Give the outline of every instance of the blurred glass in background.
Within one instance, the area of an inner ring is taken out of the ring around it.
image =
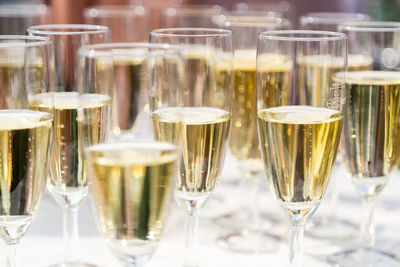
[[[150,29],[150,23],[149,12],[147,8],[141,5],[133,6],[116,5],[108,6],[102,5],[104,6],[94,6],[84,9],[84,21],[86,24],[101,25],[107,26],[111,30],[112,42],[143,42],[147,40]]]
[[[28,2],[26,3],[0,4],[0,35],[25,35],[27,27],[34,25],[43,24],[47,24],[51,23],[51,9],[47,6],[43,4],[31,4]]]

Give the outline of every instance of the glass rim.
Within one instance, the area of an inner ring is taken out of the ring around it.
[[[91,57],[96,57],[96,53],[92,51],[101,50],[96,52],[100,53],[103,55],[105,54],[100,52],[108,52],[101,49],[119,49],[117,48],[126,49],[154,48],[167,51],[176,52],[176,55],[180,53],[179,47],[175,45],[172,45],[164,43],[141,43],[137,42],[139,43],[106,43],[87,45],[81,47],[78,52],[80,56]]]
[[[174,151],[178,152],[178,150],[177,146],[173,144],[168,142],[160,141],[145,139],[133,139],[135,140],[123,141],[114,141],[95,144],[90,146],[85,149],[87,154],[90,152],[99,152],[107,150],[109,150],[110,146],[113,150],[117,150],[114,146],[118,146],[119,149],[123,148],[127,149],[134,145],[138,145],[144,147],[146,147],[146,145],[153,144],[158,144],[162,150],[169,151]]]
[[[0,43],[0,49],[7,48],[21,48],[38,47],[46,45],[51,45],[51,42],[52,43],[50,39],[46,37],[37,36],[17,35],[0,35]],[[8,42],[4,43],[1,42],[2,40],[6,40],[25,41],[31,41],[33,42],[21,43],[23,42],[13,43]]]
[[[3,3],[5,4],[0,4],[0,17],[14,17],[35,16],[41,16],[45,15],[49,13],[50,7],[44,4],[39,4],[31,3],[33,4],[25,3]]]
[[[318,24],[340,24],[346,21],[346,20],[351,21],[367,21],[371,19],[371,18],[368,14],[351,12],[312,12],[304,15],[300,17],[300,24],[304,25],[309,24],[317,23]]]
[[[88,7],[84,9],[83,13],[84,17],[91,17],[89,18],[100,17],[116,16],[120,15],[125,16],[131,15],[142,16],[147,14],[148,10],[145,6],[141,5],[105,5],[107,6],[101,5],[94,5]],[[96,12],[96,14],[92,13]]]
[[[193,28],[187,27],[185,28],[164,28],[152,30],[150,33],[150,36],[155,37],[169,37],[190,38],[215,38],[228,37],[232,36],[232,31],[224,29],[212,28]],[[187,33],[184,32],[193,32],[193,34]],[[196,34],[194,33],[198,32],[201,34]]]
[[[278,17],[258,16],[247,16],[243,15],[245,16],[228,16],[228,18],[220,22],[221,27],[222,26],[229,27],[233,26],[234,27],[260,27],[281,26],[286,26],[290,27],[291,26],[291,22],[287,19]]]
[[[223,7],[219,5],[197,4],[185,4],[176,6],[168,7],[167,7],[163,9],[162,14],[167,16],[186,15],[216,15],[223,11],[224,9]]]
[[[279,8],[271,11],[284,12],[288,12],[290,9],[290,4],[289,2],[285,0],[284,0],[279,1],[274,3],[272,2],[263,2],[265,3],[259,2],[249,2],[251,3],[243,2],[239,2],[234,5],[235,10],[237,11],[244,12],[251,11],[253,7],[254,8],[258,8],[256,7],[263,8],[269,8],[267,9],[275,8]]]
[[[344,33],[328,31],[324,31],[302,30],[278,30],[276,31],[267,31],[259,33],[258,39],[261,40],[263,39],[279,41],[303,41],[307,42],[318,41],[337,41],[346,40],[347,36]],[[301,36],[306,34],[311,35],[307,37]],[[289,36],[287,35],[299,35],[297,36]],[[310,36],[315,35],[315,38]]]
[[[341,31],[346,30],[344,31],[365,32],[400,32],[400,22],[390,21],[355,21],[351,22],[348,22],[339,24],[338,26],[338,30]]]
[[[26,31],[30,34],[45,35],[72,35],[93,34],[97,34],[110,32],[109,27],[100,25],[78,24],[46,24],[44,25],[37,25],[28,27]],[[73,30],[80,30],[78,31],[71,31]]]

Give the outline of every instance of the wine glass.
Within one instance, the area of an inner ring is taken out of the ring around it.
[[[2,266],[17,267],[17,245],[28,229],[38,208],[43,195],[46,183],[50,150],[52,118],[50,113],[29,110],[31,106],[31,102],[35,95],[47,92],[51,97],[52,81],[52,69],[50,63],[50,52],[51,42],[48,38],[21,36],[14,36],[1,35],[0,40],[0,152],[1,157],[0,162],[1,177],[0,190],[0,235],[7,245],[7,263]],[[49,105],[53,104],[49,98]]]
[[[228,143],[231,115],[233,75],[233,51],[232,34],[230,30],[199,28],[156,29],[150,33],[150,39],[152,43],[169,43],[179,46],[183,57],[184,65],[184,76],[183,85],[170,94],[164,94],[158,90],[153,90],[150,95],[152,99],[151,103],[151,116],[156,140],[170,142],[180,146],[179,172],[175,197],[177,204],[186,211],[187,215],[185,227],[186,249],[185,253],[184,266],[198,266],[198,243],[197,232],[199,210],[210,196],[219,180],[223,165]]]
[[[368,21],[372,19],[369,15],[361,13],[341,12],[312,12],[304,15],[300,17],[300,25],[302,29],[307,30],[316,30],[333,31],[337,31],[338,25],[346,22],[353,21]]]
[[[103,25],[108,27],[112,33],[112,42],[116,43],[127,42],[140,42],[147,41],[150,30],[149,25],[150,25],[149,12],[147,8],[141,5],[132,6],[120,5],[121,6],[113,5],[102,5],[98,6],[92,6],[84,9],[83,15],[85,24]]]
[[[160,239],[173,195],[174,188],[177,172],[178,149],[173,144],[150,141],[136,141],[120,142],[94,145],[87,149],[88,169],[90,181],[89,185],[99,227],[111,250],[124,266],[143,266],[151,257]]]
[[[272,31],[260,33],[258,38],[257,61],[257,103],[258,125],[261,148],[268,185],[277,203],[289,220],[290,226],[289,261],[291,266],[302,266],[303,238],[303,231],[305,222],[317,209],[327,188],[330,172],[335,160],[342,128],[343,116],[343,108],[345,100],[344,79],[334,79],[331,73],[339,70],[346,71],[346,65],[347,55],[345,34],[332,32],[295,30],[293,31]]]
[[[162,12],[161,24],[164,28],[187,27],[214,27],[212,20],[213,17],[220,14],[223,10],[222,6],[214,5],[180,5],[178,6],[165,8]]]
[[[110,33],[108,28],[104,26],[88,25],[68,25],[58,24],[50,25],[31,26],[26,30],[30,35],[43,36],[50,38],[53,44],[52,63],[55,70],[55,81],[54,110],[49,109],[48,103],[49,99],[47,94],[37,96],[37,109],[44,111],[53,112],[54,117],[53,130],[53,139],[50,166],[50,179],[47,187],[57,202],[63,207],[64,213],[63,225],[65,248],[65,259],[62,265],[75,264],[85,267],[85,263],[79,263],[78,256],[79,241],[77,212],[79,207],[86,198],[88,190],[87,185],[87,179],[86,162],[84,156],[84,144],[89,143],[94,144],[104,141],[106,136],[109,112],[111,105],[112,87],[106,88],[78,86],[78,75],[82,72],[81,65],[85,63],[79,60],[78,49],[83,45],[110,42]],[[101,88],[104,91],[97,91]]]
[[[312,227],[311,231],[306,232],[310,237],[334,240],[342,239],[341,240],[353,238],[356,236],[357,225],[348,220],[338,217],[337,213],[331,211],[338,209],[339,195],[339,184],[342,177],[337,175],[342,173],[343,163],[341,150],[339,150],[335,164],[331,174],[330,184],[326,193],[324,202],[319,208],[317,213],[307,223],[307,228]],[[300,18],[301,29],[310,30],[337,31],[338,24],[350,21],[367,21],[371,19],[367,14],[357,13],[333,12],[317,12],[313,13],[308,13]],[[358,53],[350,53],[348,56],[348,71],[365,70],[371,69],[373,60],[369,55],[365,55]]]
[[[247,184],[251,186],[250,193],[251,199],[250,205],[246,205],[245,209],[246,211],[241,221],[240,230],[221,237],[218,243],[228,249],[244,252],[264,251],[270,251],[279,249],[280,237],[262,232],[264,229],[260,221],[259,200],[259,183],[264,174],[261,156],[257,127],[257,117],[256,76],[256,57],[257,39],[258,33],[269,30],[279,30],[290,29],[291,25],[288,20],[279,18],[270,18],[265,16],[235,15],[224,13],[219,20],[219,26],[232,30],[235,50],[234,59],[234,95],[232,107],[232,123],[229,144],[230,150],[235,163],[238,167],[242,178],[239,185],[241,187]],[[231,220],[240,220],[240,212],[236,212],[237,216],[233,215],[228,217]],[[268,214],[263,214],[263,218],[270,218],[271,223],[278,220]]]
[[[51,8],[43,4],[14,3],[14,4],[9,3],[7,4],[0,4],[0,35],[7,35],[9,34],[14,35],[25,35],[27,27],[34,25],[43,24],[47,24],[51,22]]]
[[[113,139],[126,140],[137,138],[146,138],[152,131],[149,110],[148,94],[149,88],[149,74],[152,69],[149,69],[149,59],[161,61],[168,59],[171,65],[173,59],[179,59],[179,54],[177,48],[173,48],[173,46],[144,43],[111,43],[107,44],[99,44],[86,47],[80,53],[91,54],[91,58],[96,58],[97,70],[99,79],[98,84],[103,84],[114,88],[114,101],[111,126]],[[172,79],[171,75],[162,79]],[[154,67],[165,66],[160,63]],[[178,67],[179,60],[175,60]],[[180,80],[177,77],[173,80]],[[156,63],[151,62],[153,66]],[[156,77],[150,77],[154,80]]]
[[[337,253],[328,257],[329,262],[346,265],[351,261],[352,266],[398,266],[400,262],[398,258],[393,255],[374,248],[375,240],[374,203],[377,196],[388,182],[390,174],[395,168],[400,158],[399,148],[400,144],[400,136],[399,132],[400,118],[399,92],[400,86],[399,58],[400,48],[400,23],[396,22],[350,22],[339,26],[339,30],[345,33],[348,37],[349,53],[358,53],[366,55],[373,59],[372,70],[347,72],[346,83],[348,94],[344,119],[343,136],[344,161],[348,175],[363,200],[365,213],[361,226],[361,243],[359,248]]]
[[[284,0],[280,0],[278,1],[264,1],[263,3],[259,2],[260,3],[250,2],[240,2],[236,4],[233,6],[233,10],[244,14],[249,13],[251,13],[255,11],[258,12],[262,11],[265,12],[272,12],[281,14],[281,16],[287,19],[291,20],[295,19],[295,3]]]

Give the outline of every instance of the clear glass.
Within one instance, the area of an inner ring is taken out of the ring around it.
[[[87,178],[86,163],[83,152],[85,145],[104,141],[108,130],[107,125],[112,96],[112,87],[105,88],[88,86],[96,81],[89,70],[85,70],[86,62],[79,60],[78,50],[82,45],[110,42],[110,33],[108,28],[104,26],[88,25],[68,25],[58,24],[56,25],[44,25],[28,27],[27,31],[29,35],[42,36],[50,38],[52,42],[52,59],[51,63],[54,68],[55,74],[54,117],[52,150],[50,166],[50,179],[47,187],[55,199],[64,208],[64,228],[65,256],[64,265],[73,265],[79,262],[78,249],[79,239],[77,217],[79,207],[86,198],[88,190],[87,185]],[[48,96],[44,95],[37,99],[37,105],[40,110],[48,110]],[[88,80],[86,84],[79,84],[79,74],[94,80]],[[85,263],[80,263],[83,267]]]
[[[259,33],[257,52],[257,106],[259,137],[268,185],[274,197],[288,219],[290,224],[289,266],[303,266],[302,260],[303,248],[303,230],[305,222],[317,209],[326,190],[328,184],[330,171],[334,163],[339,144],[343,118],[343,111],[345,100],[344,79],[334,79],[334,73],[346,71],[347,63],[346,36],[340,33],[317,31],[271,31]]]
[[[169,45],[164,45],[144,43],[112,43],[108,44],[99,44],[86,47],[80,51],[81,55],[97,59],[96,62],[91,64],[96,67],[98,79],[97,86],[110,87],[114,87],[114,98],[111,127],[112,131],[112,138],[118,140],[127,140],[135,138],[146,139],[152,132],[149,110],[149,88],[156,86],[156,78],[161,80],[161,74],[153,69],[168,68],[172,63],[173,58],[176,62],[174,63],[178,66],[180,54],[177,48]],[[179,79],[179,73],[172,73],[166,72],[167,77],[163,76],[164,81],[170,81],[174,86]],[[162,60],[169,60],[170,65],[162,64]]]
[[[351,221],[338,217],[338,213],[333,213],[332,210],[335,210],[339,201],[339,188],[340,180],[344,178],[337,175],[344,166],[342,158],[342,153],[339,153],[332,173],[332,177],[330,180],[330,184],[323,203],[316,214],[307,223],[307,229],[311,227],[312,231],[306,231],[306,234],[315,238],[335,240],[349,240],[354,239],[357,235],[357,227]],[[299,21],[301,28],[305,30],[336,31],[339,24],[349,21],[367,21],[371,19],[367,14],[357,13],[333,12],[316,12],[314,13],[309,13],[301,17]],[[365,70],[372,68],[372,60],[368,57],[356,54],[350,54],[348,57],[348,70]]]
[[[400,122],[400,100],[398,92],[400,88],[399,55],[400,51],[400,23],[396,22],[350,22],[339,26],[339,30],[348,36],[348,44],[349,54],[361,54],[372,59],[372,70],[356,71],[348,71],[346,84],[349,100],[346,104],[343,137],[344,161],[348,175],[363,200],[365,213],[362,219],[361,230],[360,248],[331,255],[327,260],[341,265],[351,261],[353,266],[366,266],[370,265],[389,266],[398,266],[400,262],[397,257],[374,248],[375,240],[374,203],[376,198],[387,183],[391,173],[395,169],[400,157],[399,149],[400,139],[398,126]]]
[[[52,121],[52,115],[49,113],[30,110],[36,95],[43,93],[51,95],[53,74],[50,63],[51,49],[51,43],[49,39],[40,37],[16,36],[5,36],[0,36],[0,144],[1,155],[0,166],[1,173],[0,196],[0,235],[7,245],[7,252],[6,263],[2,266],[16,267],[18,262],[17,253],[17,245],[28,229],[39,206],[45,189],[49,161]],[[52,106],[53,102],[51,98],[48,105]]]
[[[260,191],[258,189],[260,180],[264,175],[264,169],[262,163],[257,127],[256,70],[256,59],[257,37],[260,32],[271,30],[281,30],[290,29],[291,25],[288,20],[279,18],[269,18],[265,16],[236,15],[225,13],[219,17],[219,26],[232,31],[235,49],[234,64],[234,95],[232,107],[232,122],[229,145],[232,157],[239,170],[244,181],[239,181],[238,186],[250,186],[252,201],[241,209],[248,211],[245,221],[240,230],[221,237],[217,243],[230,250],[253,253],[255,251],[262,252],[273,251],[280,248],[277,236],[268,234],[263,227],[267,224],[271,225],[276,219],[272,214],[263,214],[262,219],[272,218],[268,222],[261,224],[261,218],[258,204]],[[229,216],[231,227],[239,224],[242,216],[239,209]],[[223,225],[226,214],[216,220]],[[235,212],[237,217],[235,222]]]
[[[174,29],[161,29],[152,31],[150,37],[151,43],[167,43],[179,46],[183,57],[184,67],[182,86],[176,88],[172,92],[167,94],[160,91],[151,92],[151,113],[155,138],[162,141],[168,141],[180,146],[179,172],[175,196],[177,202],[187,213],[185,228],[186,237],[184,266],[199,266],[198,244],[197,231],[199,210],[212,193],[219,180],[227,148],[230,126],[233,91],[233,49],[232,34],[230,30],[199,28],[178,28]]]
[[[133,42],[147,42],[150,29],[150,23],[149,12],[147,8],[141,5],[132,6],[120,5],[122,6],[106,5],[99,6],[86,7],[83,12],[84,20],[85,24],[103,25],[108,27],[112,33],[112,43]]]
[[[0,35],[25,35],[27,27],[34,25],[47,24],[51,22],[51,8],[43,4],[36,4],[18,3],[12,4],[10,3],[6,4],[2,3],[4,4],[0,4]]]
[[[151,256],[160,240],[173,198],[174,184],[177,174],[177,168],[178,152],[177,147],[171,144],[151,141],[138,141],[107,143],[92,146],[87,149],[88,169],[90,176],[90,189],[98,225],[110,248],[114,254],[120,261],[123,266],[144,266]]]
[[[305,15],[300,17],[300,27],[305,30],[314,30],[333,31],[337,31],[338,25],[346,22],[353,21],[368,21],[372,19],[369,15],[361,13],[332,12],[315,12],[313,13],[308,13]]]
[[[233,10],[237,11],[241,13],[264,12],[274,12],[279,14],[283,17],[292,21],[296,18],[296,10],[294,2],[290,2],[285,0],[279,0],[279,1],[263,3],[245,2],[240,2],[236,4],[233,6]]]
[[[212,20],[213,17],[220,14],[223,10],[222,6],[214,5],[191,5],[180,5],[178,6],[165,8],[162,12],[161,23],[162,28],[195,27],[201,28],[199,27],[214,27]]]

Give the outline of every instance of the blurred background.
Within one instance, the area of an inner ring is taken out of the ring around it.
[[[273,11],[289,12],[289,18],[294,22],[298,22],[298,17],[310,12],[360,12],[370,14],[374,19],[383,20],[400,20],[400,0],[339,0],[331,1],[309,0],[289,0],[285,1],[273,0],[45,0],[41,1],[35,0],[0,0],[1,4],[14,3],[24,3],[33,4],[42,3],[51,7],[51,23],[84,23],[83,11],[86,7],[97,5],[142,5],[149,10],[152,28],[160,28],[162,13],[166,7],[187,4],[212,5],[217,5],[229,10],[234,10],[240,7],[240,3],[243,2],[249,6],[244,8],[254,9],[258,9],[267,7]]]

